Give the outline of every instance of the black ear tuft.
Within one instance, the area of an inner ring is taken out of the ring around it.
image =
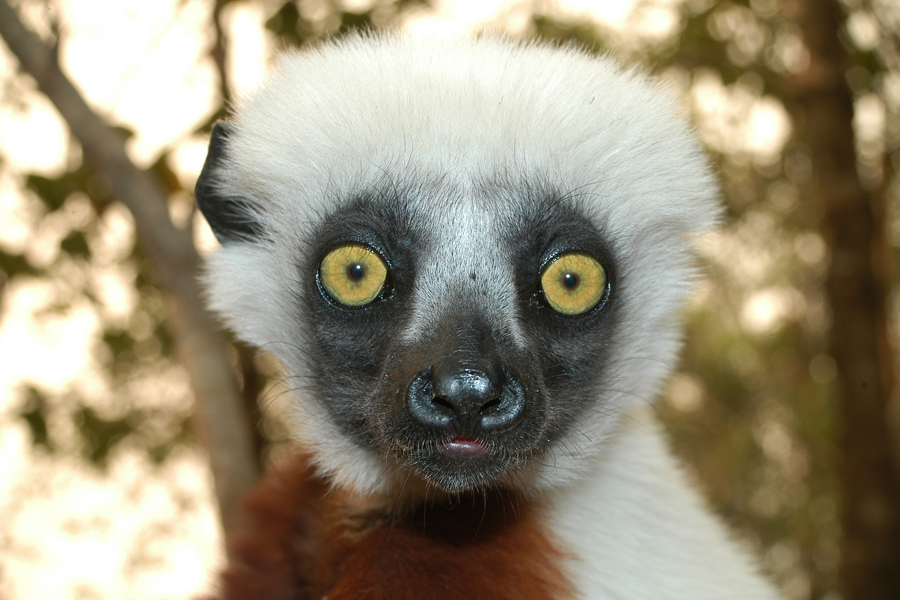
[[[218,240],[223,244],[240,241],[250,241],[262,238],[264,234],[263,226],[257,219],[249,203],[245,198],[225,194],[217,183],[219,170],[228,167],[223,163],[227,152],[226,146],[231,128],[230,124],[220,121],[213,126],[207,158],[195,187],[195,196],[198,207],[209,223]]]

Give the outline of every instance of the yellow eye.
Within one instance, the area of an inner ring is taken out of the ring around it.
[[[604,268],[597,260],[587,254],[574,252],[561,255],[546,267],[541,277],[541,284],[546,300],[555,311],[567,315],[575,315],[583,313],[594,307],[601,299],[606,288],[606,276]]]
[[[347,244],[339,247],[328,253],[321,263],[320,272],[320,279],[327,293],[336,301],[347,306],[357,307],[365,305],[376,299],[383,288],[387,278],[387,266],[379,255],[358,244]]]

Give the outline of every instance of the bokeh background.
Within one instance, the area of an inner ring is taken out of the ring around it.
[[[204,159],[210,126],[259,83],[278,52],[311,44],[352,28],[402,28],[422,33],[502,31],[515,38],[576,44],[653,72],[693,122],[723,185],[727,214],[722,230],[700,240],[704,276],[687,310],[689,337],[679,369],[657,406],[675,448],[716,509],[753,551],[790,600],[876,600],[900,597],[900,415],[895,390],[899,296],[893,258],[900,243],[900,199],[892,180],[900,155],[900,3],[895,0],[296,0],[22,0],[11,3],[22,22],[56,52],[60,67],[103,120],[123,135],[128,157],[165,188],[169,220],[203,255],[217,245],[194,205],[191,191]],[[216,570],[223,564],[222,531],[207,447],[185,361],[174,354],[173,305],[157,285],[153,256],[136,245],[135,221],[106,172],[88,160],[64,120],[4,44],[0,43],[0,600],[199,598],[213,589]],[[246,348],[228,347],[249,417],[254,462],[262,466],[290,451],[276,366]]]

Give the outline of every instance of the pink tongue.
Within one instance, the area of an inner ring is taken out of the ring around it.
[[[483,444],[473,438],[463,437],[457,437],[449,441],[441,443],[441,447],[444,454],[456,458],[478,457],[484,454],[485,448]]]

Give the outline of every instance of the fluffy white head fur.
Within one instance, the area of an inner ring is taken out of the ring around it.
[[[428,326],[429,308],[440,302],[442,286],[477,269],[499,304],[514,312],[511,275],[491,269],[498,219],[483,207],[502,212],[502,203],[491,204],[486,191],[491,185],[553,187],[574,200],[609,238],[618,263],[619,323],[604,370],[610,374],[595,405],[571,433],[556,441],[535,469],[534,486],[562,487],[590,466],[631,406],[651,402],[671,369],[680,345],[680,311],[692,281],[689,235],[713,226],[719,213],[716,188],[694,138],[669,99],[642,74],[617,68],[611,61],[577,51],[491,38],[424,39],[356,36],[325,44],[316,50],[284,56],[276,72],[236,110],[225,165],[216,179],[222,193],[246,198],[259,213],[275,244],[234,243],[224,247],[210,259],[206,279],[212,306],[240,337],[277,355],[290,377],[302,379],[308,371],[303,332],[286,318],[296,303],[294,261],[314,227],[349,195],[382,184],[411,186],[430,181],[413,208],[433,220],[443,254],[427,261],[431,275],[418,284],[410,334]],[[379,457],[343,436],[318,400],[296,393],[297,435],[313,452],[321,468],[337,482],[361,492],[386,491],[396,484]]]

